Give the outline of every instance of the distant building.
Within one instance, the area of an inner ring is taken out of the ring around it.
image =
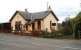
[[[10,20],[11,26],[13,32],[16,31],[22,31],[26,32],[39,31],[49,31],[47,32],[57,31],[58,29],[58,20],[59,20],[55,14],[51,9],[50,6],[49,6],[47,11],[40,12],[34,13],[29,13],[26,8],[25,11],[16,11]]]

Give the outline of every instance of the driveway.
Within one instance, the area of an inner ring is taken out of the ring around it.
[[[10,34],[0,34],[0,50],[81,50],[81,40],[73,40],[59,39],[51,39],[39,38],[26,36],[22,36]]]

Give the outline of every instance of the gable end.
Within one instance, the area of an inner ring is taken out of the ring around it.
[[[13,15],[9,21],[11,22],[16,14],[18,13],[26,20],[22,14],[21,15],[19,11],[16,11]]]
[[[59,20],[53,11],[50,11],[50,13],[52,13],[54,17],[55,17],[58,22]]]
[[[59,20],[56,15],[55,15],[53,11],[50,11],[47,16],[46,15],[43,19],[47,17],[50,13],[54,16],[57,21],[59,21]]]

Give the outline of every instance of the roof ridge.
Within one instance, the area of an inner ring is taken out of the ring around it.
[[[24,12],[26,11],[17,10],[16,11],[20,12]]]
[[[33,13],[37,13],[48,12],[46,11],[42,11],[38,12],[31,12]]]

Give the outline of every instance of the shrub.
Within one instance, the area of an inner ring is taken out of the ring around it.
[[[41,35],[41,37],[48,38],[55,38],[59,36],[62,36],[64,34],[59,32],[61,31],[48,32],[44,31],[43,31]]]

